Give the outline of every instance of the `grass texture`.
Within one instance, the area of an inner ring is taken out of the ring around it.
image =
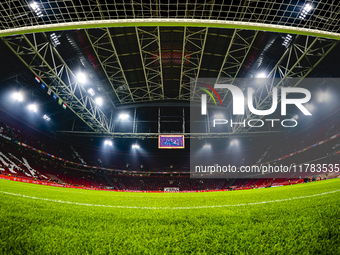
[[[340,254],[340,178],[320,182],[264,189],[228,192],[191,193],[132,193],[70,189],[0,180],[0,254],[186,254],[190,253],[199,254]]]

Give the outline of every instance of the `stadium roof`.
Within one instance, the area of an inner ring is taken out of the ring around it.
[[[79,117],[78,130],[111,135],[117,132],[114,121],[122,110],[129,110],[134,121],[142,114],[147,115],[141,111],[134,114],[134,108],[147,107],[160,107],[164,108],[188,106],[189,101],[199,101],[199,94],[190,92],[190,81],[201,77],[216,78],[217,83],[234,83],[236,78],[253,78],[260,72],[266,72],[267,77],[281,78],[282,82],[278,84],[269,84],[260,88],[257,92],[256,109],[266,109],[273,87],[285,86],[290,78],[321,77],[336,76],[338,71],[331,68],[339,53],[338,45],[339,31],[339,4],[332,1],[244,1],[240,4],[232,4],[226,1],[219,4],[214,1],[150,1],[149,3],[125,1],[78,1],[74,0],[52,1],[16,1],[1,2],[0,6],[1,30],[2,40],[1,45],[3,82],[10,83],[14,81],[31,90],[53,112],[54,102],[35,84],[34,77],[38,76],[67,106],[69,110],[56,112],[58,121],[68,123],[61,129],[74,130],[74,123],[70,124],[75,114]],[[76,78],[80,70],[88,76],[88,84],[81,84]],[[104,103],[101,107],[95,102],[98,95],[104,99]],[[226,93],[222,97],[223,102],[228,102],[231,96]],[[142,131],[133,124],[132,133],[139,133]],[[327,65],[319,65],[326,57]],[[97,95],[90,95],[89,88]],[[186,119],[188,114],[183,110],[183,115]],[[146,117],[145,122],[153,120]],[[160,118],[156,111],[155,118]],[[147,136],[148,132],[142,132]]]

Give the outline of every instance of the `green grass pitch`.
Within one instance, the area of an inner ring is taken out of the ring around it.
[[[4,180],[0,180],[0,254],[186,254],[190,253],[199,254],[340,254],[340,178],[320,182],[265,189],[227,192],[193,193],[134,193],[95,191],[51,187]]]

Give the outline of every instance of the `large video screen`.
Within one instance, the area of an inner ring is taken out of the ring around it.
[[[184,135],[159,135],[158,144],[158,148],[163,149],[180,149],[184,148]]]

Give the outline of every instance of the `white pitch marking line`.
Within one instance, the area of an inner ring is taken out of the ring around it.
[[[340,192],[340,188],[339,190],[336,190],[317,194],[298,197],[294,197],[285,199],[273,200],[258,202],[240,204],[230,205],[221,205],[203,206],[181,207],[149,207],[127,206],[119,206],[109,205],[91,204],[74,202],[58,200],[51,199],[45,198],[33,197],[20,194],[7,192],[3,191],[0,191],[0,193],[21,197],[33,199],[59,203],[85,206],[98,207],[118,208],[133,209],[140,209],[157,210],[161,209],[166,210],[173,210],[198,209],[211,208],[234,207],[254,205],[255,205],[271,203],[288,201],[295,200],[303,199],[312,197],[321,196],[333,193]]]

